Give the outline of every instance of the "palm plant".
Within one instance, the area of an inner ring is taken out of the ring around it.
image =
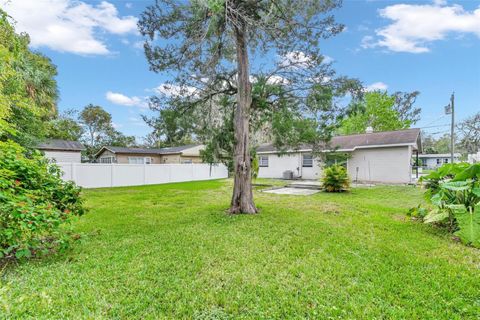
[[[338,165],[332,165],[332,166],[325,168],[323,172],[323,176],[321,180],[324,189],[328,192],[341,192],[349,190],[350,183],[347,171],[344,166]]]

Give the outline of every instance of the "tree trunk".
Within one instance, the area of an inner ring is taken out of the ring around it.
[[[238,87],[237,102],[234,117],[234,133],[235,137],[234,160],[234,186],[230,209],[230,213],[236,214],[239,213],[256,213],[257,209],[253,201],[253,197],[251,181],[251,162],[249,148],[249,117],[250,107],[252,99],[251,94],[251,85],[249,79],[249,67],[245,25],[242,21],[238,21],[235,27],[237,62],[237,68],[238,72],[237,77]]]

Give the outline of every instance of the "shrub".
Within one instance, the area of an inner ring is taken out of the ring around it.
[[[475,246],[480,248],[480,164],[469,165],[464,163],[452,164],[445,165],[421,179],[426,189],[425,196],[427,201],[432,204],[434,208],[428,211],[428,213],[422,217],[425,223],[433,223],[445,227],[451,232],[458,236],[463,243]]]
[[[79,216],[85,213],[80,196],[80,188],[71,182],[66,182],[61,179],[61,170],[55,165],[50,163],[37,151],[29,151],[15,143],[11,142],[0,142],[0,257],[12,257],[21,258],[48,252],[53,249],[64,249],[69,243],[70,237],[63,226],[71,220],[73,216]]]
[[[347,171],[344,166],[338,165],[333,165],[329,167],[324,168],[322,180],[323,188],[328,192],[339,192],[348,191],[350,184],[348,175]]]

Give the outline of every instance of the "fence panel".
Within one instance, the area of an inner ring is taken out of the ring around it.
[[[87,188],[92,188],[141,185],[204,180],[219,179],[228,177],[228,169],[222,164],[213,165],[203,164],[152,164],[148,165],[126,164],[90,164],[68,163],[58,163],[63,172],[63,179],[73,181],[78,185]]]

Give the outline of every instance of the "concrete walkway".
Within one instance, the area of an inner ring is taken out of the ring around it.
[[[311,195],[320,192],[320,190],[318,189],[297,188],[294,187],[284,187],[286,188],[282,188],[265,190],[262,192],[275,194],[294,195]]]

